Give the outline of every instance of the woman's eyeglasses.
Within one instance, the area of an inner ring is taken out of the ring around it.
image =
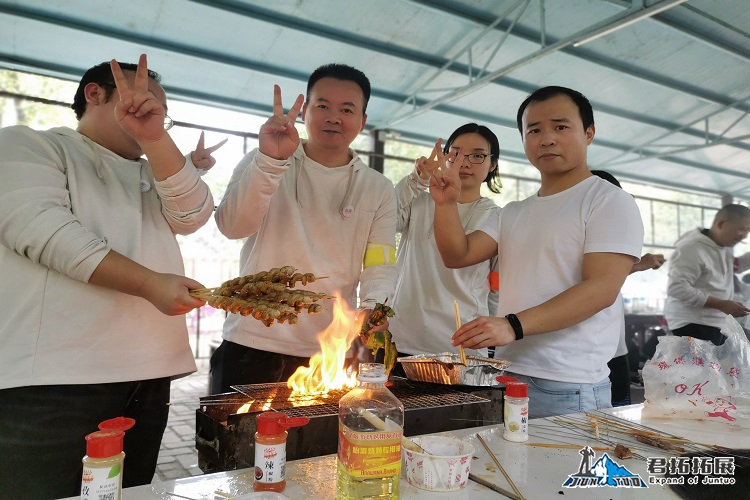
[[[464,155],[463,156],[468,159],[469,163],[474,164],[482,164],[487,157],[493,156],[489,154],[473,153]],[[456,157],[450,157],[447,161],[451,163],[455,162]]]

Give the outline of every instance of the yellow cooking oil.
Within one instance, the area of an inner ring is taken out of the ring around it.
[[[337,468],[337,499],[346,500],[375,499],[398,499],[401,464],[401,440],[403,436],[404,405],[385,387],[386,378],[384,365],[375,363],[360,364],[358,376],[359,385],[340,399],[339,406],[339,430]]]
[[[400,461],[398,465],[398,472],[392,475],[367,478],[353,476],[349,474],[345,465],[339,460],[337,460],[337,499],[347,500],[364,499],[399,499]]]

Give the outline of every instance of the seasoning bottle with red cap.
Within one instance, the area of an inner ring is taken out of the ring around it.
[[[81,499],[86,500],[90,499],[97,500],[104,498],[115,500],[122,500],[122,476],[124,459],[123,444],[125,431],[133,427],[135,420],[130,418],[118,417],[99,423],[99,431],[91,433],[86,436],[86,454],[83,458],[83,470],[81,488]]]
[[[281,492],[285,490],[286,443],[288,435],[287,429],[304,425],[309,422],[309,418],[303,417],[290,418],[284,413],[270,411],[257,415],[257,431],[255,435],[255,474],[254,491],[266,491]]]
[[[528,404],[529,400],[528,395],[528,387],[526,383],[509,381],[505,383],[504,412],[504,427],[503,436],[505,440],[516,442],[523,442],[528,440]]]

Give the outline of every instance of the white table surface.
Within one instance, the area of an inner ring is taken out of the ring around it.
[[[472,473],[508,491],[513,491],[475,435],[480,434],[525,498],[532,500],[556,499],[565,500],[604,498],[613,499],[674,499],[679,498],[667,486],[649,485],[648,489],[603,487],[585,489],[563,488],[562,485],[569,475],[577,472],[581,459],[577,449],[545,448],[503,440],[501,424],[440,433],[468,441],[475,447],[476,453],[471,468]],[[182,479],[125,489],[122,500],[172,500],[177,499],[206,500],[222,500],[252,493],[253,469],[243,469]],[[732,448],[750,448],[750,432],[736,426],[703,421],[651,419],[641,418],[642,404],[606,410],[611,415],[698,442],[715,444]],[[282,494],[292,499],[335,499],[336,475],[336,455],[287,462],[287,488]],[[428,492],[415,488],[402,479],[400,485],[400,497],[407,499],[440,499],[464,500],[505,498],[499,494],[472,481],[462,491],[445,493]],[[560,428],[560,433],[555,433],[554,424],[548,419],[536,419],[529,423],[530,442],[567,443],[582,447],[586,445],[599,446],[603,444]],[[648,474],[645,461],[634,459],[621,460],[610,454],[613,460],[648,483]],[[656,450],[651,453],[639,452],[647,456],[669,456]],[[604,453],[597,450],[595,460]],[[577,413],[569,418],[583,417]]]

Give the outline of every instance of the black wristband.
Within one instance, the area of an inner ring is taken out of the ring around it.
[[[514,314],[509,314],[504,317],[507,319],[515,334],[515,339],[520,340],[524,338],[523,330],[522,326],[518,317]]]

